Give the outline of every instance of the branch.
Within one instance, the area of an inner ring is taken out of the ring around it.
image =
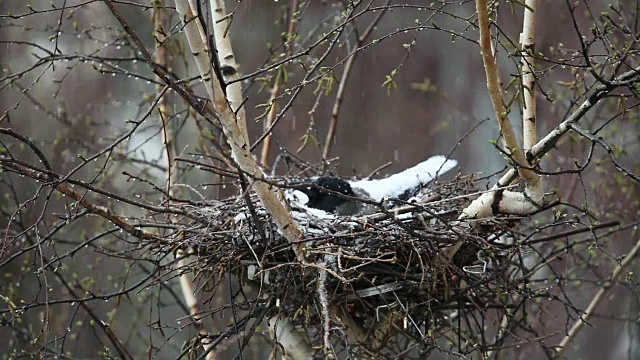
[[[619,87],[629,86],[632,81],[637,81],[637,78],[640,73],[640,66],[637,67],[622,74],[606,84],[598,85],[595,90],[572,114],[532,147],[529,155],[531,159],[539,159],[551,150],[562,136],[567,132],[594,106],[611,92]],[[516,170],[511,169],[501,177],[501,179],[492,187],[491,191],[482,195],[477,201],[481,199],[491,204],[495,204],[495,198],[489,196],[501,191],[501,188],[509,184],[516,178],[517,174]],[[487,210],[479,206],[473,202],[464,212],[470,214],[465,217],[473,217],[470,215],[475,213],[469,208],[473,205],[480,210]],[[504,211],[505,208],[500,200],[496,205]]]
[[[277,98],[279,98],[282,85],[286,79],[287,64],[285,63],[276,72],[274,84],[270,93],[270,98],[268,102],[269,108],[263,127],[264,130],[271,128],[278,114]],[[289,20],[285,44],[284,43],[286,57],[289,57],[291,52],[291,47],[290,45],[293,40],[293,35],[299,22],[298,15],[298,0],[292,0],[289,5],[290,9]],[[261,152],[260,161],[263,167],[267,167],[272,141],[272,135],[268,134],[264,140]]]
[[[635,245],[632,249],[618,265],[611,274],[610,280],[605,283],[594,297],[585,311],[583,316],[580,317],[573,325],[567,334],[557,346],[556,349],[557,353],[558,358],[566,348],[568,344],[572,341],[594,313],[595,309],[603,299],[609,289],[611,289],[614,283],[620,276],[625,267],[631,263],[636,257],[640,249],[640,240],[639,238]]]
[[[639,66],[622,74],[607,84],[603,84],[596,87],[595,91],[579,106],[577,110],[573,113],[546,136],[531,148],[531,155],[535,157],[539,157],[549,151],[564,134],[571,129],[572,124],[576,123],[600,100],[619,87],[625,87],[631,85],[631,81],[640,76],[640,66]]]
[[[212,71],[208,48],[199,35],[202,31],[198,29],[201,25],[197,17],[193,15],[188,3],[184,0],[175,0],[176,8],[184,24],[184,31],[208,95],[221,122],[234,159],[240,169],[254,179],[252,186],[266,210],[287,240],[293,244],[292,248],[301,264],[307,263],[304,248],[304,243],[298,240],[303,239],[303,233],[293,220],[290,213],[271,186],[260,180],[265,179],[265,175],[251,154],[247,140],[238,124],[236,115],[224,93],[219,79],[212,75]],[[312,348],[304,338],[296,332],[291,321],[280,316],[279,326],[275,331],[286,350],[298,354],[293,358],[311,358],[313,353]],[[276,326],[273,319],[269,319],[269,328]],[[281,331],[284,327],[286,331]]]
[[[227,99],[232,109],[236,114],[238,126],[245,142],[249,144],[249,139],[243,95],[242,82],[236,81],[239,77],[239,67],[235,59],[232,47],[229,29],[231,24],[232,16],[226,13],[224,0],[211,0],[210,3],[213,19],[214,36],[216,55],[219,60],[215,63],[219,65],[221,74],[226,85],[226,91]]]
[[[276,340],[286,351],[284,355],[284,359],[308,359],[313,358],[313,350],[302,333],[295,329],[294,325],[289,318],[281,314],[277,316],[273,317],[268,320],[269,329],[271,333],[271,337]]]
[[[499,124],[503,142],[509,153],[511,153],[518,163],[530,166],[517,139],[510,120],[508,116],[509,112],[505,104],[497,62],[491,43],[491,34],[490,30],[491,24],[488,11],[488,0],[476,0],[476,5],[479,22],[480,42],[481,52],[487,80],[487,87],[496,115]],[[525,169],[520,169],[519,172],[528,184],[535,184],[538,180],[539,176],[533,171]]]
[[[276,72],[274,84],[270,92],[270,98],[268,102],[269,108],[266,118],[264,121],[263,129],[265,130],[269,129],[275,120],[278,112],[277,99],[279,99],[281,87],[285,77],[282,72],[287,70],[280,69]],[[272,134],[270,133],[265,137],[261,151],[260,162],[263,167],[268,167],[270,150],[272,146]]]
[[[371,34],[386,12],[391,1],[387,0],[382,9],[369,25],[363,34],[357,37],[356,42],[353,47],[353,50],[346,63],[341,77],[332,110],[331,120],[323,148],[322,155],[322,159],[326,161],[329,157],[330,151],[334,141],[337,128],[338,118],[341,107],[344,97],[344,93],[346,88],[346,84],[348,80],[356,58],[363,43]]]
[[[598,144],[602,146],[609,156],[616,169],[624,174],[636,182],[640,183],[640,177],[639,177],[622,165],[615,155],[613,150],[602,138],[594,136],[593,134],[579,126],[579,125],[574,123],[569,125],[571,129],[587,139],[593,143],[591,144]]]
[[[114,4],[113,0],[103,0],[106,5],[131,39],[133,43],[153,72],[173,90],[178,94],[194,109],[202,116],[210,119],[215,117],[213,110],[207,103],[201,101],[171,72],[157,64],[155,62],[151,54],[142,41],[133,30],[124,17],[119,13]]]
[[[214,345],[211,340],[211,335],[205,328],[202,320],[203,316],[199,315],[200,311],[193,284],[193,282],[186,271],[189,269],[188,256],[181,251],[177,251],[176,256],[178,259],[178,269],[181,273],[179,279],[183,297],[188,308],[190,316],[201,340],[202,346],[206,354],[206,360],[212,360],[216,359],[216,354],[212,348]]]
[[[58,182],[59,180],[52,176],[43,172],[36,170],[14,162],[6,162],[2,161],[2,166],[43,183],[49,183],[53,182],[54,189],[68,196],[79,203],[79,205],[93,213],[111,222],[127,233],[139,239],[152,239],[163,243],[167,243],[164,239],[158,235],[138,228],[132,225],[122,217],[115,214],[108,208],[94,204],[87,200],[86,194],[81,194],[68,185],[64,182]]]
[[[523,29],[520,39],[521,47],[521,65],[523,100],[523,146],[525,153],[529,151],[533,145],[537,142],[537,127],[536,108],[534,63],[535,39],[535,12],[537,8],[537,0],[526,0],[524,12]]]
[[[257,179],[263,179],[265,175],[254,159],[238,125],[235,114],[225,96],[221,85],[218,79],[212,76],[212,70],[209,58],[209,49],[200,37],[198,27],[199,21],[194,16],[185,0],[175,0],[176,8],[184,24],[184,31],[208,95],[221,122],[228,142],[231,148],[233,157],[242,171],[246,172],[251,177]],[[294,250],[299,260],[305,261],[304,244],[298,241],[304,236],[302,232],[293,220],[291,215],[270,185],[258,180],[253,182],[252,185],[260,200],[288,241],[295,243]]]
[[[189,269],[189,256],[184,254],[183,250],[177,250],[174,255],[180,270],[179,281],[184,301],[189,309],[189,314],[193,320],[193,324],[202,340],[202,347],[205,351],[207,360],[216,360],[216,353],[211,348],[213,347],[210,334],[205,328],[199,312],[198,302],[195,293],[192,279],[186,269]],[[178,163],[176,159],[177,149],[174,141],[175,137],[170,126],[171,115],[169,109],[167,96],[161,96],[158,106],[158,110],[162,123],[162,129],[163,141],[166,152],[167,169],[166,176],[166,188],[165,192],[171,198],[175,198],[175,186],[178,182]],[[154,33],[158,42],[154,56],[155,62],[165,68],[172,68],[167,55],[166,44],[165,27],[167,14],[164,0],[158,0],[154,5],[152,16],[154,24]],[[167,214],[167,221],[173,224],[175,219],[172,215]],[[160,92],[163,86],[158,86],[156,91]],[[166,197],[162,200],[167,201]]]
[[[507,151],[515,160],[518,173],[525,181],[527,186],[524,192],[491,192],[484,194],[469,205],[463,212],[460,218],[485,218],[500,213],[523,215],[532,213],[541,207],[544,194],[544,189],[542,179],[531,167],[517,139],[508,115],[509,112],[505,104],[498,67],[495,55],[491,45],[491,37],[488,7],[488,0],[476,0],[476,6],[478,15],[481,52],[487,79],[487,86],[500,128],[503,142]],[[533,63],[523,58],[523,62],[528,69],[523,76],[523,84],[525,95],[525,101],[523,105],[525,141],[527,148],[536,141],[535,108],[534,93],[526,88],[534,89]],[[535,10],[535,0],[527,0],[527,4],[534,4],[531,8],[525,7],[525,16],[522,35],[523,45],[523,51],[528,51],[527,47],[532,47],[534,43],[535,15],[531,10]],[[514,172],[510,172],[508,178],[503,177],[494,187],[494,189],[508,185],[513,179]]]

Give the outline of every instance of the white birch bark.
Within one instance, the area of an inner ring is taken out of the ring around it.
[[[231,19],[226,12],[224,0],[210,0],[210,4],[211,8],[216,55],[218,58],[225,84],[239,78],[239,66],[235,58],[231,42],[230,30]],[[244,138],[246,143],[249,143],[249,138],[247,126],[246,113],[243,105],[243,91],[241,82],[236,82],[226,86],[227,99],[232,109],[236,114],[237,123]]]
[[[175,0],[176,9],[184,24],[184,31],[207,93],[222,124],[224,133],[232,151],[232,155],[241,170],[246,173],[252,182],[252,186],[266,210],[288,241],[298,243],[293,245],[293,249],[302,264],[307,263],[303,243],[297,241],[303,238],[302,232],[281,200],[274,189],[266,183],[259,179],[265,179],[265,175],[252,156],[247,139],[238,123],[236,115],[222,90],[222,86],[212,72],[209,49],[201,36],[202,28],[186,0]],[[282,343],[288,353],[294,355],[293,359],[311,359],[313,352],[309,343],[296,332],[290,320],[280,316],[279,322],[278,340]],[[269,324],[270,328],[274,325],[270,319]]]
[[[488,0],[476,0],[480,35],[480,46],[487,79],[487,86],[500,128],[503,142],[507,151],[518,165],[518,174],[524,179],[526,186],[524,192],[500,191],[496,190],[506,185],[513,179],[509,175],[508,182],[505,176],[493,187],[496,191],[483,194],[464,209],[461,218],[484,218],[500,213],[525,215],[533,212],[540,208],[544,194],[544,189],[541,177],[533,171],[527,158],[515,135],[504,99],[496,56],[492,48],[491,39]],[[533,32],[535,28],[533,24],[525,24],[523,32],[526,36],[528,43],[534,44],[535,37]],[[529,146],[535,142],[535,121],[533,126],[525,126],[526,141]],[[524,103],[528,117],[535,119],[535,105],[530,97],[531,104]],[[535,14],[529,14],[524,20],[532,23],[535,19]],[[526,77],[528,81],[532,81],[531,89],[534,85],[535,78]]]

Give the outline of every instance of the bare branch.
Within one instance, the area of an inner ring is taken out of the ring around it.
[[[566,335],[555,348],[559,357],[565,350],[568,345],[573,341],[585,324],[587,324],[598,306],[602,301],[607,293],[613,286],[615,281],[617,281],[623,273],[623,271],[637,256],[640,251],[640,238],[634,246],[624,258],[616,267],[611,274],[608,281],[603,284],[591,301],[580,317],[573,325]]]

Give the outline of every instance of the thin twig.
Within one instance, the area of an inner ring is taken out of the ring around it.
[[[337,128],[338,118],[342,103],[344,99],[344,94],[349,77],[357,56],[362,45],[370,35],[375,27],[380,21],[387,10],[391,0],[387,0],[378,14],[371,22],[363,34],[358,37],[351,55],[346,62],[335,98],[334,104],[332,110],[332,114],[328,132],[325,141],[322,153],[322,158],[325,162],[329,157],[330,151],[334,141]]]
[[[276,72],[274,84],[270,93],[270,98],[268,102],[269,106],[269,110],[263,124],[263,129],[265,130],[270,129],[276,118],[278,113],[277,99],[280,97],[281,87],[285,78],[285,72],[288,71],[288,63],[284,63]],[[290,10],[289,15],[289,19],[287,33],[287,39],[293,39],[299,20],[297,16],[298,8],[298,0],[292,0],[289,6]],[[260,162],[264,168],[269,167],[269,162],[268,160],[272,145],[272,134],[270,133],[265,139],[261,151]],[[284,45],[285,47],[285,54],[289,57],[292,51],[291,40],[287,40]]]
[[[612,273],[608,281],[604,284],[602,286],[592,300],[582,316],[575,322],[567,334],[556,347],[557,356],[561,355],[569,344],[577,335],[584,325],[588,323],[590,317],[594,315],[595,310],[599,304],[604,298],[608,290],[610,290],[622,273],[625,267],[631,263],[636,257],[640,249],[640,240],[639,238],[635,245],[631,250],[617,266]]]

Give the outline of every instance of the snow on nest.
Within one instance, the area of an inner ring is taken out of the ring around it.
[[[456,160],[446,158],[445,156],[437,155],[401,172],[380,180],[367,180],[351,181],[350,184],[354,187],[360,188],[367,192],[373,200],[381,201],[383,198],[392,197],[396,197],[403,193],[405,190],[423,185],[454,168],[457,164]]]

